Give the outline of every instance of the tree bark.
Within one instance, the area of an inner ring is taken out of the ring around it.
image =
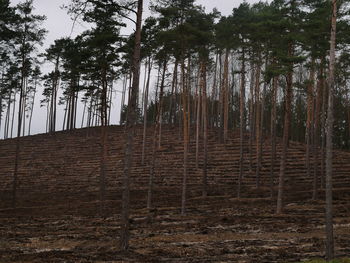
[[[240,101],[240,157],[239,170],[238,185],[237,194],[237,198],[241,198],[241,188],[243,175],[244,163],[244,147],[243,149],[244,143],[245,122],[245,113],[244,115],[245,106],[244,108],[245,102],[245,54],[245,50],[244,47],[242,51],[241,66],[241,70]]]
[[[210,123],[210,127],[212,128],[215,126],[217,126],[215,115],[215,103],[217,96],[217,75],[218,59],[219,55],[217,51],[216,55],[214,69],[214,76],[212,90],[212,98],[210,106],[211,107],[210,118],[209,117]]]
[[[291,110],[292,93],[293,77],[293,71],[291,68],[291,71],[287,73],[287,77],[286,78],[287,84],[285,96],[285,106],[284,123],[283,134],[282,149],[280,167],[279,182],[278,189],[277,206],[276,213],[281,215],[283,208],[284,186],[287,157],[287,152],[289,141],[289,132],[290,128]],[[288,55],[291,56],[293,55],[293,45],[291,42],[289,45]]]
[[[202,186],[203,184],[202,195],[203,197],[207,196],[208,192],[207,173],[208,150],[207,148],[208,138],[208,120],[207,99],[207,91],[206,70],[206,62],[203,61],[201,67],[201,79],[202,101],[202,108],[203,130],[203,151],[204,155],[203,162],[203,167]]]
[[[166,58],[163,62],[163,71],[160,88],[159,97],[159,113],[157,123],[159,127],[159,133],[158,148],[162,147],[161,146],[162,128],[162,123],[163,105],[163,97],[164,93],[165,79],[167,67],[167,62]]]
[[[196,150],[195,157],[196,167],[198,170],[199,166],[199,148],[200,134],[201,120],[200,115],[201,117],[202,97],[202,90],[203,86],[202,81],[202,69],[203,65],[200,64],[199,67],[199,85],[195,85],[198,87],[196,93],[196,138]]]
[[[313,116],[314,106],[314,81],[315,75],[314,64],[314,60],[313,58],[311,64],[309,82],[307,90],[307,112],[306,133],[306,163],[307,177],[311,177],[311,170],[310,157],[311,149],[312,145],[311,145],[313,129],[312,128],[312,124],[314,120]],[[314,191],[313,194],[313,199],[317,199]]]
[[[271,121],[271,157],[270,178],[270,193],[271,199],[273,198],[274,188],[274,172],[275,168],[276,152],[276,125],[277,105],[278,79],[278,75],[273,77],[272,89],[272,93],[273,95],[272,100]]]
[[[228,74],[229,72],[229,51],[230,50],[226,49],[224,65],[223,87],[223,115],[224,121],[223,119],[224,127],[224,132],[223,139],[225,144],[226,144],[228,137],[228,115],[229,101],[228,103],[229,97],[229,90],[228,92],[229,86]]]
[[[187,104],[188,97],[188,93],[186,85],[185,68],[184,59],[182,59],[181,64],[181,69],[182,87],[182,91],[183,123],[183,130],[184,152],[184,157],[183,176],[182,191],[181,212],[183,216],[186,212],[186,200],[187,186],[188,164],[188,146],[189,142],[188,125],[188,120],[189,116],[188,111],[188,102]]]
[[[254,128],[254,80],[255,70],[253,62],[251,62],[250,71],[251,69],[250,80],[250,94],[249,113],[249,127],[250,131],[249,142],[249,172],[252,172],[253,160],[253,148]]]
[[[176,115],[176,100],[177,92],[176,94],[177,80],[178,63],[178,59],[176,57],[175,62],[173,74],[172,84],[170,100],[169,112],[169,116],[168,123],[171,124],[175,124],[175,119],[177,118],[173,115]],[[174,109],[175,107],[175,111]]]
[[[121,228],[120,245],[121,250],[127,250],[129,247],[129,240],[130,236],[129,231],[129,227],[130,191],[130,176],[132,165],[133,148],[134,140],[134,133],[136,118],[136,109],[137,97],[139,86],[140,64],[141,38],[141,28],[142,20],[143,4],[143,0],[138,0],[137,5],[137,15],[135,37],[135,43],[134,50],[132,67],[133,75],[133,79],[131,95],[129,99],[129,107],[126,125],[126,141],[125,150],[124,169],[122,183],[122,192],[123,190],[122,199]]]
[[[147,125],[147,114],[148,100],[149,92],[150,80],[150,76],[152,68],[152,64],[151,59],[149,56],[148,62],[148,66],[147,81],[145,89],[144,98],[144,117],[143,134],[142,153],[142,165],[144,165],[145,157],[145,147],[146,143]]]
[[[261,63],[258,63],[257,66],[255,80],[255,106],[256,104],[255,118],[256,142],[255,140],[256,146],[256,188],[260,188],[260,176],[261,156],[261,152],[260,143],[261,137],[260,130],[261,132],[260,126],[260,122],[261,118],[260,113],[261,108],[260,87]]]
[[[328,107],[326,129],[327,129],[326,148],[326,259],[329,261],[334,259],[334,249],[333,226],[333,209],[332,182],[333,166],[332,168],[333,154],[333,126],[334,122],[333,105],[334,81],[335,54],[336,42],[336,33],[337,11],[337,0],[332,0],[332,12],[331,29],[330,50],[329,73],[328,84],[329,88],[328,99]]]

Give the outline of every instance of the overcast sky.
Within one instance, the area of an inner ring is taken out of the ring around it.
[[[48,16],[43,26],[49,31],[46,38],[45,47],[52,43],[56,39],[62,37],[69,36],[71,32],[72,22],[66,11],[61,8],[64,4],[68,4],[71,0],[34,0],[35,13]],[[201,5],[205,7],[206,11],[209,12],[215,7],[224,15],[229,15],[232,11],[233,8],[237,6],[244,1],[238,0],[197,0],[196,3]],[[145,10],[144,18],[150,15],[148,8],[150,0],[145,0],[144,6]],[[85,28],[80,25],[76,25],[74,29],[74,35],[79,33]],[[24,1],[16,0],[11,0],[12,6]],[[252,3],[259,2],[256,0],[248,0],[245,2]]]
[[[43,51],[58,38],[70,36],[72,28],[72,21],[65,11],[61,8],[64,4],[68,4],[71,0],[34,0],[34,5],[35,9],[34,13],[47,16],[47,19],[42,26],[48,30],[48,32],[44,44],[40,51]],[[207,12],[210,12],[215,7],[224,15],[229,15],[234,7],[236,7],[244,1],[238,0],[197,0],[196,3],[204,6]],[[45,108],[40,108],[37,101],[34,110],[34,116],[32,129],[32,133],[41,133],[45,132],[45,124],[46,112]],[[112,120],[112,124],[115,124],[119,121],[120,93],[116,93],[114,100],[114,108],[115,108]],[[87,28],[82,25],[76,24],[72,34],[72,38]],[[144,18],[150,15],[150,11],[148,9],[150,0],[145,0],[144,5]],[[63,111],[59,106],[60,111],[58,115],[57,126],[60,130],[62,127],[62,121]],[[10,0],[12,5],[14,5],[24,1],[16,0]],[[45,64],[44,72],[50,71],[50,65]],[[247,0],[248,3],[255,3],[259,0]],[[131,27],[125,31],[128,32],[132,32]],[[78,114],[81,114],[81,106],[78,110]],[[39,90],[38,93],[41,94],[43,90]],[[81,127],[78,123],[76,127]],[[3,136],[0,133],[0,138]],[[42,98],[38,98],[39,101]]]

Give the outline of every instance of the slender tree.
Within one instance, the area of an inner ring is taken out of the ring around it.
[[[333,171],[332,167],[333,157],[333,125],[334,121],[333,110],[334,78],[335,57],[336,39],[337,8],[337,0],[332,0],[332,7],[331,30],[330,46],[329,57],[330,58],[329,65],[329,69],[328,84],[329,88],[328,95],[328,101],[327,122],[326,126],[327,131],[326,150],[326,260],[333,260],[334,256],[334,249],[333,226],[333,210],[332,205],[333,201],[332,192],[332,175]]]
[[[138,0],[137,5],[135,37],[135,42],[132,67],[133,79],[131,92],[131,96],[129,99],[126,127],[127,130],[126,135],[125,158],[124,163],[123,182],[122,190],[123,188],[122,208],[121,221],[121,225],[120,248],[123,250],[127,250],[129,247],[129,221],[130,199],[130,176],[132,164],[133,147],[134,135],[134,129],[136,121],[136,105],[137,97],[139,86],[140,64],[141,42],[141,28],[142,22],[143,4],[143,0]]]

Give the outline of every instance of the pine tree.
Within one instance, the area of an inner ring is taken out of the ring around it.
[[[333,201],[332,192],[332,177],[333,171],[332,167],[333,157],[333,124],[334,120],[333,111],[334,77],[335,56],[336,42],[336,34],[337,12],[337,0],[332,0],[332,8],[331,31],[330,44],[329,59],[330,57],[329,66],[329,70],[328,83],[329,87],[328,96],[327,127],[327,142],[326,153],[327,151],[326,160],[326,260],[334,260],[334,249],[333,226],[333,211],[332,205]]]
[[[35,15],[33,13],[33,0],[28,0],[23,3],[17,5],[18,19],[16,25],[16,31],[17,33],[14,42],[17,48],[14,54],[17,56],[20,66],[20,73],[21,77],[20,88],[20,94],[18,112],[17,131],[16,148],[13,183],[12,200],[12,206],[16,208],[17,197],[18,169],[20,146],[20,140],[22,125],[24,119],[26,95],[26,80],[30,72],[31,58],[32,53],[34,52],[37,45],[42,44],[46,31],[39,26],[46,19],[45,16]]]

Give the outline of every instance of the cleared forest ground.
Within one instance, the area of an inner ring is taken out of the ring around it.
[[[132,214],[132,232],[130,253],[122,253],[118,252],[119,218],[118,208],[121,204],[116,201],[108,201],[108,216],[104,217],[86,214],[99,208],[97,203],[78,204],[69,209],[57,211],[60,215],[55,214],[54,208],[34,208],[17,211],[1,210],[0,248],[0,262],[7,262],[296,262],[323,256],[324,244],[323,202],[296,202],[288,205],[284,215],[274,215],[274,207],[268,199],[262,198],[237,200],[228,196],[212,196],[204,199],[200,198],[190,200],[187,216],[180,216],[175,203],[162,206],[153,213],[153,220],[149,219],[145,209],[134,207]],[[336,200],[335,211],[336,209],[335,225],[337,256],[350,256],[350,218],[349,199]]]
[[[200,197],[200,170],[195,168],[192,144],[190,159],[191,163],[188,207],[186,216],[180,216],[180,185],[182,168],[180,164],[181,157],[181,139],[169,131],[164,134],[164,144],[158,154],[158,179],[155,189],[154,209],[151,218],[146,209],[146,188],[143,183],[148,179],[147,166],[143,167],[139,164],[140,152],[136,152],[136,159],[134,172],[138,171],[133,180],[131,222],[131,236],[130,251],[122,254],[118,249],[120,202],[120,190],[117,183],[112,183],[105,202],[105,209],[101,212],[101,203],[96,199],[96,195],[92,190],[89,197],[86,192],[74,195],[71,186],[69,194],[61,197],[55,191],[54,181],[48,178],[52,193],[52,198],[43,188],[42,193],[33,192],[24,200],[16,210],[11,209],[7,200],[8,192],[3,188],[1,193],[3,202],[0,211],[0,262],[251,262],[298,262],[324,256],[324,194],[321,190],[319,201],[311,201],[311,178],[305,178],[303,145],[291,144],[292,155],[288,165],[296,169],[289,169],[284,214],[275,216],[275,207],[276,201],[269,198],[268,178],[269,172],[268,143],[266,143],[262,177],[264,182],[260,190],[254,187],[254,172],[249,173],[247,163],[243,191],[243,198],[235,199],[236,153],[235,135],[231,134],[232,138],[226,147],[216,141],[215,136],[211,137],[209,148],[209,196],[205,198]],[[341,257],[350,256],[350,182],[348,166],[350,159],[347,153],[336,152],[335,171],[339,171],[335,178],[334,201],[336,256]],[[33,138],[46,139],[45,143],[56,141],[64,144],[64,140],[71,141],[83,131],[77,131],[76,135],[67,133],[57,135],[59,139],[42,135]],[[40,182],[32,180],[32,186],[40,187]],[[114,133],[122,133],[118,128],[114,128]],[[0,147],[5,148],[6,141],[2,141]],[[31,152],[27,149],[27,155],[40,154]],[[75,157],[67,147],[65,151]],[[81,162],[90,157],[81,157]],[[21,175],[25,177],[25,167]],[[45,172],[50,173],[49,167]],[[111,146],[110,153],[114,151]],[[84,177],[83,173],[78,175]]]

